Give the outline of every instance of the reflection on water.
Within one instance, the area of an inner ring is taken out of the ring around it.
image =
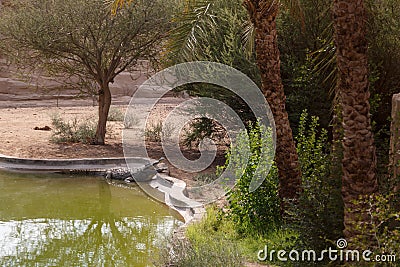
[[[0,266],[151,266],[160,242],[180,221],[173,217],[165,206],[150,199],[137,188],[130,189],[111,186],[101,179],[97,178],[79,177],[67,178],[63,176],[43,177],[28,175],[12,175],[0,172]]]

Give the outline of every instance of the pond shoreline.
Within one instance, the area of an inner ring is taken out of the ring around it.
[[[119,170],[123,169],[127,171],[129,170],[126,163],[126,158],[121,157],[115,158],[86,158],[64,159],[36,159],[12,157],[6,155],[0,154],[0,170],[16,172],[33,173],[78,173],[90,175],[98,175],[106,178],[107,172],[114,170]],[[161,195],[160,199],[155,198],[161,202],[165,203],[171,209],[179,213],[185,223],[182,228],[184,229],[186,225],[201,218],[204,211],[204,206],[194,207],[180,207],[173,204],[174,199],[180,201],[190,200],[187,195],[186,188],[186,183],[182,180],[163,174],[158,173],[148,181],[141,182],[141,186],[145,183],[154,190],[158,190]],[[144,158],[130,158],[127,160],[134,160],[143,165],[147,163],[155,164],[156,160]],[[176,232],[182,232],[179,228]]]

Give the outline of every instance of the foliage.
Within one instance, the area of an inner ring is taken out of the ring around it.
[[[187,239],[177,239],[173,240],[169,243],[171,247],[162,249],[160,259],[159,266],[196,267],[221,267],[230,266],[232,267],[243,266],[243,259],[238,245],[235,241],[236,234],[231,222],[223,221],[218,211],[214,208],[209,208],[201,221],[188,227],[186,231]]]
[[[247,12],[242,5],[242,1],[219,0],[215,1],[205,0],[198,0],[194,1],[186,1],[184,7],[178,11],[174,19],[175,23],[174,27],[171,31],[166,48],[169,53],[165,56],[168,64],[200,60],[213,61],[233,66],[247,74],[255,81],[259,79],[257,68],[254,62],[254,54],[248,52],[245,48],[242,39],[245,29],[244,27],[247,22]]]
[[[164,64],[169,66],[178,63],[196,61],[208,61],[221,63],[236,68],[250,77],[256,84],[260,85],[260,77],[258,69],[255,63],[255,55],[247,50],[242,38],[246,31],[247,16],[247,12],[243,6],[241,0],[218,0],[214,1],[206,0],[196,0],[194,1],[186,1],[183,7],[177,10],[174,20],[173,28],[170,32],[168,40],[166,44],[166,51],[164,59]],[[248,106],[237,96],[225,88],[209,84],[193,84],[177,88],[177,90],[187,90],[191,95],[196,96],[208,97],[220,100],[228,105],[236,111],[243,121],[255,120],[254,116],[252,117]]]
[[[299,132],[297,136],[297,149],[303,177],[302,183],[303,191],[299,199],[297,204],[292,207],[291,211],[290,222],[294,228],[299,232],[299,245],[305,248],[311,248],[315,250],[321,250],[332,244],[331,242],[336,240],[341,237],[343,228],[343,205],[341,195],[341,177],[330,174],[331,168],[331,161],[330,150],[327,139],[327,131],[323,129],[318,133],[319,126],[317,117],[313,117],[309,120],[305,110],[300,118],[299,128]]]
[[[172,6],[166,0],[142,1],[136,1],[119,10],[113,16],[103,0],[88,1],[84,0],[30,0],[26,1],[21,0],[15,2],[12,6],[1,10],[0,23],[0,45],[2,50],[23,75],[29,79],[39,76],[37,83],[43,87],[47,86],[50,79],[68,89],[73,88],[90,95],[98,95],[99,105],[99,119],[94,143],[104,145],[107,116],[112,98],[109,84],[114,82],[115,77],[124,71],[129,71],[141,60],[153,59],[159,52],[159,48],[162,39],[169,27],[169,16]]]
[[[390,128],[391,105],[392,95],[396,93],[400,92],[400,81],[398,78],[400,75],[400,71],[398,67],[400,63],[400,40],[396,37],[400,35],[400,8],[397,1],[392,0],[376,1],[366,1],[369,13],[368,30],[369,49],[368,53],[370,64],[370,68],[372,79],[370,79],[371,84],[370,88],[371,96],[370,100],[373,125],[373,129],[378,162],[377,171],[379,182],[379,187],[388,193],[389,185],[388,186],[387,170],[389,150]]]
[[[239,246],[243,252],[243,255],[251,262],[261,262],[258,258],[258,252],[266,247],[268,248],[268,251],[274,250],[277,251],[281,250],[290,251],[295,246],[298,236],[297,232],[289,228],[284,227],[278,228],[272,231],[266,235],[262,235],[254,234],[248,235],[239,240]],[[273,266],[292,266],[291,262],[287,263],[280,261],[279,262],[275,256],[272,262],[267,257],[266,262],[275,264]]]
[[[237,180],[235,187],[228,193],[229,209],[229,215],[236,225],[237,230],[241,233],[265,233],[279,226],[281,222],[280,211],[280,201],[278,195],[278,176],[276,167],[273,165],[268,173],[268,165],[273,160],[266,151],[273,149],[272,141],[268,136],[268,130],[256,124],[250,126],[247,138],[247,133],[242,133],[237,139],[237,143],[236,147],[232,147],[227,156],[226,166],[233,163],[233,169],[236,170]],[[242,166],[244,154],[243,147],[246,143],[248,137],[251,154],[243,173],[237,166]],[[259,188],[252,192],[248,191],[252,178],[257,177],[265,177],[265,179]],[[256,172],[258,164],[260,169]]]
[[[189,128],[185,133],[184,141],[183,144],[187,147],[191,147],[193,142],[199,143],[198,142],[206,137],[211,137],[215,131],[214,132],[214,127],[215,125],[213,120],[205,117],[204,118],[200,118],[195,120],[190,123]]]
[[[107,120],[110,121],[124,121],[124,115],[122,111],[118,108],[110,108]]]
[[[262,235],[254,233],[244,236],[238,234],[236,228],[234,221],[221,210],[213,205],[207,208],[205,216],[199,221],[189,225],[186,231],[186,239],[182,240],[173,239],[168,242],[169,246],[161,249],[160,260],[156,266],[180,266],[184,267],[189,266],[243,266],[244,262],[258,262],[257,255],[259,250],[263,250],[266,246],[277,251],[281,249],[288,251],[292,248],[298,235],[293,231],[289,229],[281,229],[272,231],[267,235]]]
[[[214,173],[204,173],[202,174],[197,174],[193,179],[196,183],[196,184],[200,186],[208,184],[214,181],[218,178],[216,174]]]
[[[130,129],[132,128],[139,123],[139,119],[130,111],[128,111],[125,116],[124,121],[124,128],[126,129]]]
[[[69,142],[76,143],[80,142],[81,143],[90,144],[93,140],[95,136],[96,130],[96,124],[93,120],[87,119],[81,120],[74,118],[70,121],[66,121],[62,118],[61,118],[59,114],[55,114],[51,116],[51,120],[53,131],[51,141],[56,143]]]
[[[282,67],[282,76],[287,98],[287,108],[292,128],[297,133],[298,118],[303,109],[307,109],[310,114],[318,116],[322,127],[327,128],[330,124],[332,115],[330,109],[335,96],[336,72],[335,46],[333,40],[333,32],[332,17],[330,11],[332,1],[326,0],[302,0],[302,5],[305,21],[304,25],[287,12],[283,11],[278,23],[279,39],[279,48],[281,53]],[[388,160],[389,120],[392,94],[399,92],[400,88],[399,78],[400,48],[399,42],[400,26],[400,12],[398,3],[394,0],[372,1],[366,1],[368,9],[368,37],[369,46],[370,88],[371,96],[370,100],[375,142],[377,148],[378,168],[377,172],[380,177],[380,186],[385,187]]]
[[[377,93],[381,99],[379,106],[375,108],[374,116],[374,120],[381,124],[387,123],[387,117],[390,113],[390,105],[385,104],[390,102],[392,94],[399,92],[400,86],[399,76],[400,72],[398,65],[400,61],[400,41],[397,37],[400,33],[400,8],[397,1],[393,0],[386,0],[382,1],[366,1],[369,12],[369,18],[368,25],[369,29],[368,40],[370,44],[369,53],[371,69],[375,78],[372,82],[371,92],[373,97]]]
[[[396,211],[394,203],[395,199],[393,194],[388,195],[374,194],[376,195],[361,197],[354,202],[357,204],[359,214],[365,214],[361,209],[366,209],[369,216],[370,220],[359,225],[357,225],[357,230],[364,234],[366,230],[371,240],[360,240],[362,239],[354,240],[353,246],[362,249],[373,249],[378,254],[397,254],[400,250],[400,212]],[[376,248],[366,247],[366,244],[371,244],[371,241],[376,244]],[[366,224],[372,224],[372,232],[370,232],[371,227]]]
[[[57,77],[71,85],[76,84],[88,86],[93,86],[92,82],[96,83],[101,87],[103,83],[111,83],[118,74],[135,66],[138,59],[155,55],[159,50],[155,47],[168,27],[168,4],[164,1],[143,1],[130,5],[113,16],[102,0],[89,1],[81,0],[64,1],[58,0],[31,0],[18,2],[11,8],[4,9],[1,15],[0,28],[2,35],[3,50],[17,66],[41,71],[43,75]]]
[[[209,243],[200,243],[193,245],[186,240],[178,240],[172,243],[172,249],[175,253],[171,256],[164,252],[164,255],[161,256],[162,259],[158,266],[194,267],[237,267],[242,266],[242,260],[239,253],[236,251],[237,247],[233,244],[223,239],[214,237],[209,239]]]
[[[283,81],[287,95],[287,108],[290,122],[295,136],[298,132],[299,128],[299,118],[303,110],[306,109],[312,114],[321,118],[322,127],[327,128],[329,125],[331,118],[332,98],[326,85],[322,83],[323,76],[315,74],[313,71],[315,64],[312,57],[308,56],[302,59],[291,58],[288,54],[281,56],[284,62],[283,69]]]
[[[281,54],[282,67],[281,70],[282,80],[287,98],[287,103],[286,107],[288,112],[290,122],[295,135],[296,135],[298,126],[298,119],[304,109],[308,110],[310,114],[320,117],[322,127],[328,127],[331,117],[331,109],[333,96],[331,90],[334,83],[334,77],[335,61],[331,57],[335,52],[329,45],[329,39],[332,33],[330,6],[332,1],[328,0],[302,0],[301,3],[304,21],[302,21],[287,11],[283,10],[277,24],[279,37],[278,43]],[[319,71],[314,71],[317,67]]]
[[[161,142],[162,138],[167,139],[171,137],[172,131],[171,125],[165,124],[164,125],[162,121],[160,121],[153,123],[155,122],[148,124],[150,125],[146,125],[146,128],[144,134],[147,141],[156,142]]]
[[[208,118],[204,117],[202,118],[196,119],[191,122],[188,129],[185,133],[183,144],[187,147],[192,147],[193,143],[197,144],[205,138],[209,138],[215,141],[223,141],[226,136],[226,133],[224,129],[220,127],[220,125],[215,121]]]

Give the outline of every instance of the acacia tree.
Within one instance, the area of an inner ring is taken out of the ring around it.
[[[342,163],[343,175],[342,194],[345,207],[344,216],[345,229],[344,236],[352,241],[355,237],[366,239],[362,241],[370,242],[373,238],[360,232],[357,228],[362,224],[368,226],[372,219],[368,213],[369,203],[356,201],[360,197],[365,198],[378,191],[377,179],[375,174],[376,160],[374,141],[371,124],[369,98],[370,94],[369,90],[367,50],[368,46],[366,35],[366,12],[364,1],[354,0],[333,0],[334,35],[338,72],[337,88],[341,105],[343,124],[343,158]]]
[[[109,6],[102,0],[29,0],[15,4],[11,7],[3,9],[0,16],[0,34],[5,51],[17,65],[26,67],[31,70],[45,71],[50,76],[57,77],[65,83],[79,85],[96,85],[95,91],[98,96],[98,122],[96,134],[93,144],[104,144],[107,119],[112,97],[109,86],[117,75],[132,68],[141,60],[154,56],[158,51],[158,46],[168,27],[169,23],[168,11],[171,6],[166,0],[144,1],[136,1],[112,14]]]

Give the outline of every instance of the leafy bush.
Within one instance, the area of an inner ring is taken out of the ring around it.
[[[299,245],[304,248],[311,248],[315,250],[321,250],[332,244],[331,242],[336,240],[342,236],[343,224],[343,205],[341,195],[341,177],[331,173],[331,159],[326,130],[318,131],[319,126],[317,117],[311,117],[311,121],[307,119],[307,113],[305,110],[301,116],[299,124],[299,132],[297,138],[297,149],[302,172],[303,180],[302,179],[303,192],[298,201],[297,205],[292,206],[290,213],[290,218],[293,228],[299,232]]]
[[[84,120],[80,120],[75,118],[70,121],[66,121],[57,114],[51,116],[51,120],[53,131],[51,138],[51,141],[57,143],[67,142],[78,143],[83,143],[88,144],[92,142],[95,136],[97,126],[95,121],[90,119]]]
[[[211,119],[203,117],[205,118],[200,118],[195,120],[191,122],[188,129],[186,130],[184,138],[183,145],[187,147],[192,147],[193,142],[194,143],[198,144],[201,140],[207,137],[213,140],[223,140],[226,136],[225,131],[219,127],[218,123]]]
[[[396,198],[394,194],[384,195],[380,194],[376,194],[371,196],[361,197],[355,201],[357,207],[356,214],[368,214],[369,218],[368,222],[364,222],[356,226],[358,231],[361,233],[365,233],[371,238],[368,240],[357,239],[352,240],[353,244],[352,245],[360,249],[367,249],[374,250],[378,254],[397,254],[400,250],[400,212],[396,208]],[[375,248],[371,247],[373,244]],[[394,263],[393,266],[397,266]]]
[[[278,196],[278,175],[276,167],[273,165],[268,173],[268,164],[273,161],[268,152],[273,149],[272,141],[269,137],[268,130],[256,124],[251,126],[248,135],[251,155],[243,173],[240,171],[238,166],[242,166],[244,155],[243,145],[246,147],[247,133],[241,133],[237,139],[237,147],[232,147],[227,156],[226,167],[229,163],[233,163],[233,169],[236,170],[237,180],[235,187],[230,191],[228,196],[229,206],[229,216],[235,223],[237,230],[241,233],[266,233],[272,229],[280,225],[281,221],[280,210],[280,200]],[[258,189],[252,192],[248,189],[254,177],[265,179]],[[261,168],[256,172],[258,164]]]
[[[112,107],[111,109],[110,107],[109,113],[107,119],[109,121],[124,121],[124,115],[122,111],[120,109]]]
[[[145,137],[147,141],[157,142],[161,142],[163,137],[167,140],[170,136],[171,138],[172,130],[172,129],[170,125],[163,125],[163,121],[158,121],[157,123],[153,123],[146,127],[145,132]]]

